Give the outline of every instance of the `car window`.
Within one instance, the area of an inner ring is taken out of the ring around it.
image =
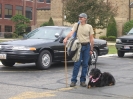
[[[40,38],[41,39],[45,38],[50,39],[56,39],[55,34],[58,33],[60,34],[62,30],[61,28],[57,28],[47,27],[43,27],[36,29],[27,34],[27,38],[31,38],[38,39]]]
[[[128,33],[128,35],[133,35],[133,27]]]
[[[66,37],[71,30],[73,28],[68,28],[64,30],[62,34],[63,37]]]

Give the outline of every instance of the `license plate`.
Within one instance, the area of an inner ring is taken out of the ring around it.
[[[130,49],[130,47],[128,46],[124,46],[124,49]]]
[[[0,59],[6,59],[6,54],[0,54]]]

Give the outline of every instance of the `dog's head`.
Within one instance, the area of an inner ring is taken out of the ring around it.
[[[99,69],[95,68],[91,69],[91,70],[89,74],[89,78],[93,78],[94,79],[98,78],[101,73],[101,71]]]

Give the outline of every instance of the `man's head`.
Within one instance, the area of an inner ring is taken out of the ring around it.
[[[84,23],[85,22],[86,24],[87,20],[87,15],[88,14],[82,13],[80,14],[79,15],[79,20],[82,24],[82,21]]]
[[[84,18],[88,19],[87,18],[87,14],[83,13],[82,12],[79,16],[79,17]]]

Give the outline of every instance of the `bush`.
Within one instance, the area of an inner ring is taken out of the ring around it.
[[[123,35],[127,35],[125,34],[130,31],[131,28],[132,30],[133,26],[133,20],[129,21],[124,24],[123,31]]]
[[[44,22],[41,26],[49,26],[49,23],[48,22]]]
[[[12,36],[14,38],[18,38],[18,35],[15,33],[13,33]]]
[[[105,36],[101,36],[98,38],[105,40],[108,38]]]
[[[115,41],[116,39],[116,37],[114,36],[108,36],[107,39],[107,41]]]
[[[108,24],[107,31],[106,37],[107,35],[107,37],[112,36],[113,36],[117,37],[117,33],[116,22],[113,16],[111,16],[111,17]]]
[[[6,32],[8,33],[4,33],[4,37],[7,38],[12,38],[12,33]]]
[[[52,18],[50,17],[48,24],[49,22],[49,26],[54,26],[54,23]]]
[[[52,18],[50,17],[49,21],[48,22],[44,22],[41,26],[54,26],[54,23]]]

